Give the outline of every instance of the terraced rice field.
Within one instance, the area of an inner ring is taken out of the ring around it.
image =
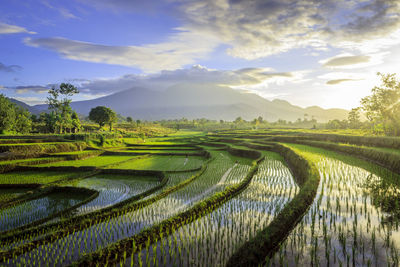
[[[128,146],[94,152],[67,151],[36,158],[11,160],[13,168],[4,169],[0,176],[0,265],[11,266],[141,266],[398,266],[400,247],[400,152],[379,139],[368,139],[373,145],[363,143],[366,139],[350,137],[329,137],[329,143],[316,134],[315,141],[298,138],[292,133],[279,132],[284,138],[271,142],[272,131],[236,131],[232,130],[207,136],[193,134],[191,141],[188,136],[159,138],[137,145],[137,139],[124,139]],[[67,155],[78,156],[76,160],[45,162],[40,160],[59,158]],[[91,158],[77,159],[86,152]],[[10,147],[18,141],[9,141]],[[27,161],[31,167],[22,167]],[[197,153],[204,156],[194,156],[190,153]],[[84,169],[75,167],[93,167]]]
[[[116,164],[126,161],[131,160],[135,158],[135,156],[129,155],[124,155],[120,156],[102,156],[89,158],[81,160],[69,161],[65,161],[36,165],[39,167],[51,167],[68,166],[79,167],[86,166],[101,167],[109,165]]]
[[[120,152],[132,153],[136,153],[140,154],[144,153],[149,154],[187,154],[187,155],[196,154],[200,152],[196,150],[182,149],[178,150],[164,149],[136,149],[130,148],[132,149],[124,149],[114,150]]]
[[[14,172],[4,173],[0,174],[0,184],[46,184],[51,183],[72,177],[78,177],[82,175],[82,173],[75,172],[65,173],[60,172],[56,171],[40,171],[42,172],[34,171],[22,171],[18,172]]]
[[[111,243],[133,235],[143,229],[172,216],[180,211],[189,208],[192,204],[205,198],[216,192],[221,191],[231,182],[235,182],[235,178],[234,174],[245,175],[249,167],[246,165],[242,166],[235,163],[229,155],[225,152],[215,152],[216,159],[210,163],[206,171],[195,181],[184,188],[175,192],[153,204],[132,212],[122,213],[110,220],[97,222],[93,220],[92,226],[81,231],[77,231],[70,235],[53,243],[35,250],[28,254],[23,258],[18,258],[17,262],[29,262],[37,255],[47,251],[48,257],[42,259],[45,262],[57,264],[53,261],[60,252],[59,249],[62,243],[71,244],[64,247],[65,250],[61,253],[65,255],[64,262],[71,263],[79,258],[80,254],[94,251]],[[85,242],[85,240],[90,240],[90,242]]]
[[[379,206],[375,205],[371,191],[376,190],[383,190],[376,187],[382,183],[382,179],[394,176],[400,181],[400,176],[386,172],[378,167],[372,168],[372,172],[359,167],[347,164],[342,161],[332,158],[322,150],[298,145],[293,147],[317,163],[317,167],[321,175],[321,182],[316,198],[309,211],[304,217],[302,221],[285,242],[273,260],[273,265],[319,265],[323,266],[336,265],[370,266],[374,265],[395,266],[399,265],[399,257],[397,248],[400,244],[400,230],[398,226],[384,223],[390,215],[383,211]],[[396,196],[400,196],[400,190],[392,185],[391,189]]]
[[[155,156],[151,156],[139,158],[132,161],[127,161],[111,167],[117,169],[125,169],[148,170],[171,171],[184,170],[188,170],[195,169],[201,167],[203,160],[201,157],[196,157],[192,156],[188,157],[184,156],[162,156],[159,155]]]
[[[52,214],[63,210],[67,208],[77,204],[81,201],[85,199],[86,196],[82,194],[75,194],[58,192],[56,193],[51,193],[41,198],[29,201],[23,203],[10,208],[4,209],[0,211],[0,231],[6,231],[27,224],[36,220],[42,219]]]
[[[0,203],[3,202],[9,201],[25,193],[31,189],[28,188],[3,188],[5,189],[0,189]]]
[[[261,162],[259,170],[255,175],[251,184],[241,193],[211,213],[191,223],[180,228],[173,234],[150,246],[147,246],[137,254],[124,261],[126,266],[136,265],[169,266],[223,266],[236,249],[247,240],[253,237],[258,230],[264,228],[274,216],[299,190],[289,170],[277,155],[272,153],[266,153],[266,159]]]
[[[76,181],[66,185],[87,188],[98,191],[99,195],[97,198],[81,206],[74,211],[74,215],[85,214],[98,209],[104,208],[125,200],[133,196],[137,195],[146,191],[157,185],[160,181],[155,177],[145,177],[121,175],[97,175]]]

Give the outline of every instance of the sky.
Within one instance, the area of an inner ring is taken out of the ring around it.
[[[91,99],[136,87],[162,91],[174,84],[183,82],[219,84],[255,93],[268,99],[283,99],[302,107],[317,105],[326,108],[341,108],[350,109],[358,106],[361,98],[370,94],[373,87],[380,84],[377,72],[394,73],[400,71],[400,1],[396,0],[183,0],[148,1],[129,0],[23,0],[0,1],[0,93],[33,105],[45,102],[48,89],[63,82],[73,83],[81,91],[73,100]]]

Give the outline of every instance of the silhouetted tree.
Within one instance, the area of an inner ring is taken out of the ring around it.
[[[240,116],[236,118],[234,122],[236,124],[238,124],[244,121],[243,120]]]
[[[399,82],[394,74],[387,74],[377,73],[381,78],[381,86],[375,86],[372,90],[372,95],[362,98],[361,102],[362,108],[366,113],[367,118],[371,122],[375,130],[382,128],[386,134],[392,134],[398,136],[400,135],[400,80]]]
[[[349,112],[348,117],[349,128],[356,129],[360,127],[361,125],[360,117],[360,113],[359,108],[354,108]]]

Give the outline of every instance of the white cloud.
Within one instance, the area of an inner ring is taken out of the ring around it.
[[[400,2],[396,0],[361,0],[345,1],[329,0],[323,1],[305,0],[301,1],[285,0],[276,1],[254,0],[238,0],[232,1],[221,0],[217,1],[182,1],[184,16],[187,24],[194,28],[208,31],[218,36],[223,42],[232,46],[227,51],[230,55],[251,60],[288,51],[295,48],[310,47],[317,51],[327,50],[329,46],[361,51],[377,51],[384,46],[398,43],[400,39],[396,34],[400,26]]]
[[[169,37],[167,41],[162,43],[139,46],[112,46],[72,40],[61,38],[39,38],[35,39],[29,38],[25,39],[25,44],[36,47],[42,47],[57,52],[67,59],[101,63],[122,65],[133,67],[137,67],[147,72],[155,72],[163,70],[174,70],[186,65],[195,63],[198,60],[207,56],[218,44],[217,40],[211,36],[209,36],[205,33],[193,32],[180,28],[178,32]]]
[[[15,99],[23,102],[30,105],[33,105],[42,104],[46,102],[41,98],[37,97],[12,97]]]
[[[23,94],[32,92],[41,94],[42,93],[47,93],[51,86],[49,85],[45,86],[35,85],[27,85],[29,86],[25,86],[7,87],[6,89],[12,90],[16,92],[18,94]]]
[[[139,12],[143,10],[176,17],[184,24],[164,42],[137,46],[114,46],[60,38],[25,39],[27,45],[50,49],[69,59],[136,67],[148,72],[177,69],[205,58],[217,47],[222,44],[228,45],[227,53],[232,56],[249,60],[253,60],[289,51],[296,48],[309,47],[313,53],[328,50],[333,47],[355,54],[364,54],[377,53],[400,42],[400,0],[358,0],[346,1],[328,0],[324,1],[306,0],[299,1],[291,0],[215,0],[211,1],[195,0],[190,1],[174,0],[160,3],[122,0],[110,1],[103,0],[97,1],[80,1],[87,5],[118,12]],[[68,16],[72,15],[66,11]]]
[[[206,83],[222,85],[240,89],[244,89],[249,88],[249,90],[254,91],[253,86],[261,85],[265,88],[269,83],[284,84],[290,81],[294,83],[299,82],[306,72],[278,72],[268,67],[262,68],[246,68],[234,70],[219,70],[209,69],[200,65],[193,65],[192,67],[184,69],[170,70],[165,70],[158,73],[148,74],[130,74],[115,78],[101,78],[89,80],[87,79],[71,79],[67,81],[72,83],[79,88],[80,93],[78,97],[87,99],[91,98],[98,97],[133,88],[146,88],[152,90],[164,90],[169,87],[181,83]],[[40,94],[45,93],[56,84],[49,84],[45,86],[34,85],[11,87],[6,88],[12,90],[19,94],[30,93],[36,93]]]
[[[319,79],[325,80],[325,84],[330,85],[340,84],[346,82],[355,81],[359,81],[367,79],[370,74],[369,72],[367,73],[359,73],[353,72],[355,73],[347,72],[330,72],[317,76],[318,80]]]
[[[265,83],[268,81],[281,83],[279,81],[290,80],[298,80],[298,73],[286,72],[277,72],[270,68],[247,68],[235,70],[213,70],[199,65],[195,65],[190,68],[173,70],[166,70],[159,73],[143,75],[134,74],[126,75],[117,78],[107,79],[97,79],[90,81],[80,83],[81,93],[92,94],[108,94],[137,87],[148,88],[152,90],[163,90],[170,86],[180,83],[208,83],[231,86],[231,87],[243,89],[244,87],[249,88],[253,85]]]
[[[260,80],[258,83],[237,85],[235,86],[231,86],[232,88],[241,89],[245,89],[266,98],[274,98],[287,96],[294,93],[286,88],[288,85],[296,87],[311,80],[305,77],[311,72],[308,70],[303,70],[301,71],[296,71],[285,73],[275,73],[269,77],[265,79]]]
[[[21,33],[36,34],[36,32],[30,31],[22,27],[14,25],[12,25],[4,23],[0,23],[0,34],[10,34]]]
[[[50,3],[50,2],[46,0],[42,0],[41,3],[48,8],[56,11],[62,16],[65,18],[70,19],[76,19],[79,18],[72,13],[72,12],[67,9],[63,7],[55,6],[51,4]]]
[[[340,54],[333,57],[318,61],[322,66],[326,68],[338,69],[354,69],[377,65],[382,64],[384,57],[388,55],[388,52],[384,52],[380,53],[376,53],[367,55],[357,55],[346,53]]]
[[[322,63],[324,67],[339,67],[351,65],[356,65],[369,62],[371,58],[370,56],[358,55],[360,56],[346,55],[340,55],[320,61],[321,65]]]
[[[339,84],[345,82],[358,81],[358,79],[336,79],[334,80],[330,80],[325,83],[328,85],[334,85]]]
[[[97,9],[110,10],[117,12],[128,12],[137,13],[150,12],[154,12],[157,10],[164,9],[164,11],[172,7],[167,4],[172,1],[154,1],[132,0],[111,0],[113,1],[107,0],[77,0],[75,1],[80,2],[83,4],[92,6]]]
[[[6,65],[0,62],[0,71],[5,72],[16,72],[22,70],[22,67],[18,65]]]

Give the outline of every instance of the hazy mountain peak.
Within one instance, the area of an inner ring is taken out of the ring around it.
[[[332,119],[342,119],[346,118],[348,111],[339,109],[335,110],[327,110],[317,107],[312,107],[305,109],[291,104],[287,101],[278,99],[271,101],[267,100],[256,94],[233,89],[227,86],[205,83],[180,83],[172,85],[163,91],[157,91],[150,88],[136,87],[107,96],[91,100],[74,102],[70,105],[79,113],[84,114],[88,114],[91,108],[101,105],[110,107],[123,116],[130,116],[134,118],[151,120],[166,119],[175,119],[185,117],[189,119],[200,118],[232,120],[239,116],[247,120],[250,120],[260,116],[269,121],[274,121],[281,119],[293,121],[307,113],[310,117],[313,116],[320,121],[326,121]],[[36,108],[47,109],[47,105],[41,105]]]
[[[288,102],[289,101],[279,99],[274,99],[271,101],[278,104],[287,105],[293,105]]]

